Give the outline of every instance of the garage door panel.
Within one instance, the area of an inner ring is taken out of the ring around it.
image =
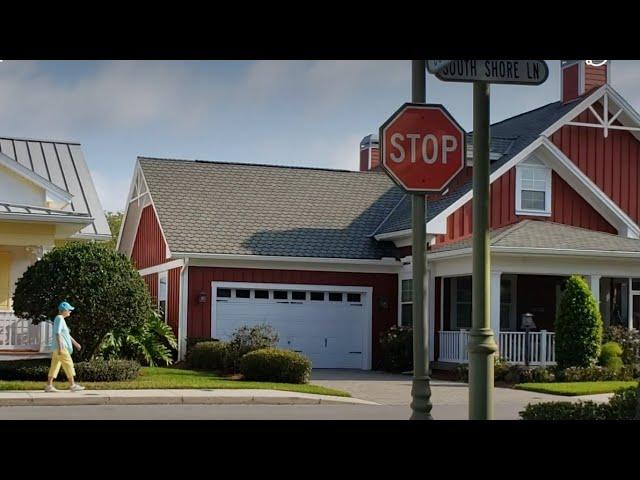
[[[301,352],[310,359],[314,368],[363,368],[363,337],[367,321],[366,312],[362,302],[358,303],[346,302],[347,294],[333,295],[333,298],[342,298],[343,301],[329,301],[329,295],[325,294],[322,300],[312,300],[308,291],[304,300],[292,300],[292,291],[301,291],[300,287],[292,289],[285,286],[277,290],[288,290],[287,300],[273,298],[273,292],[269,294],[269,299],[255,298],[253,289],[250,298],[235,298],[235,294],[231,297],[217,302],[213,318],[213,334],[223,340],[228,340],[236,329],[245,325],[254,326],[265,323],[271,325],[279,335],[279,347]]]

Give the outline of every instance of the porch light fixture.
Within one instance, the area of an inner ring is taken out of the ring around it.
[[[386,297],[380,297],[379,302],[379,307],[384,310],[388,309],[388,301]]]
[[[200,292],[197,297],[198,303],[203,304],[207,302],[207,294],[204,292]]]

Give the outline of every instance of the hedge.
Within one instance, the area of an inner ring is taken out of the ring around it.
[[[308,383],[311,373],[311,363],[309,359],[299,353],[287,350],[272,348],[267,348],[253,351],[246,354],[240,359],[239,369],[245,380],[278,382],[287,383]]]
[[[589,421],[596,420],[631,420],[636,419],[637,397],[637,387],[619,390],[607,403],[598,403],[591,401],[565,402],[550,402],[531,404],[527,405],[523,411],[519,412],[521,418],[525,420],[585,420]]]
[[[131,380],[137,377],[141,367],[139,363],[131,360],[110,360],[94,359],[87,362],[79,362],[74,365],[76,372],[76,380],[88,382],[107,382]],[[46,382],[50,366],[50,360],[45,359],[27,360],[5,361],[0,362],[0,380],[12,380],[41,381]],[[62,369],[58,376],[59,380],[66,379]]]

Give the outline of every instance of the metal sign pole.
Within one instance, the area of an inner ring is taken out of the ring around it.
[[[412,401],[411,405],[412,411],[411,420],[432,420],[431,412],[432,406],[431,401],[430,378],[428,374],[428,355],[427,324],[424,309],[426,262],[425,248],[426,244],[426,222],[425,218],[426,200],[424,193],[412,193],[412,254],[413,288],[413,363]],[[412,103],[426,103],[426,89],[425,60],[412,60]]]
[[[489,246],[489,84],[484,82],[474,82],[473,87],[473,244],[472,327],[469,336],[469,420],[493,420],[493,354],[498,350],[493,336],[489,306],[489,296],[491,256]]]
[[[489,216],[490,199],[489,194],[489,164],[490,134],[489,130],[490,94],[490,84],[485,82],[474,82],[473,89],[473,233],[472,312],[472,328],[469,335],[469,420],[493,420],[494,359],[493,355],[497,350],[493,332],[490,327],[490,249]]]

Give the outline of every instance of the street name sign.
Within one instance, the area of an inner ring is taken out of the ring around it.
[[[483,82],[497,84],[539,85],[545,82],[548,77],[548,67],[545,61],[541,60],[452,60],[435,72],[435,76],[442,81],[461,82]]]
[[[379,135],[382,164],[385,170],[395,182],[407,191],[421,193],[442,191],[446,186],[464,167],[465,151],[465,133],[462,128],[442,105],[415,103],[405,103],[381,126]]]
[[[445,66],[454,60],[427,60],[427,69],[430,73],[435,74]]]

